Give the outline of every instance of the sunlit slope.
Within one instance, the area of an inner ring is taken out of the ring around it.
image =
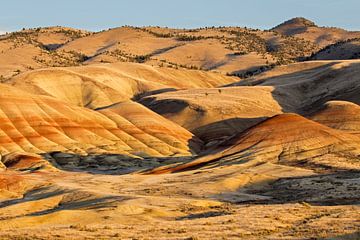
[[[237,78],[229,77],[216,73],[193,70],[179,70],[167,68],[152,67],[147,65],[132,63],[117,63],[113,64],[105,64],[68,68],[51,68],[33,71],[21,75],[7,82],[18,88],[32,93],[52,96],[64,101],[80,106],[88,107],[93,109],[106,106],[123,101],[126,101],[139,95],[148,94],[154,91],[170,91],[180,89],[207,87],[214,87],[235,82]]]
[[[225,137],[229,136],[242,131],[251,126],[267,118],[284,111],[273,95],[274,87],[225,87],[227,88],[207,89],[196,89],[165,93],[149,96],[141,99],[141,103],[158,113],[191,131],[206,142],[218,141]]]
[[[342,101],[329,101],[317,112],[310,116],[312,120],[313,120],[329,127],[342,130],[351,133],[356,134],[360,134],[360,106],[356,104],[350,102]]]
[[[160,116],[140,106],[136,103],[128,102],[123,113],[114,111],[112,114],[105,110],[98,112],[69,104],[51,97],[33,95],[6,85],[0,85],[1,91],[0,100],[1,118],[0,127],[1,131],[0,140],[0,148],[1,154],[16,152],[42,153],[56,151],[62,151],[82,154],[92,152],[96,153],[111,152],[127,155],[150,156],[186,155],[190,153],[191,140],[194,136],[184,129],[172,123]],[[126,111],[125,109],[134,109],[136,115],[141,121],[133,121],[134,116],[131,116],[131,110]],[[162,126],[155,130],[154,126]]]
[[[217,165],[246,163],[255,165],[266,162],[284,165],[307,167],[318,170],[331,169],[360,169],[360,163],[359,159],[360,151],[360,138],[356,136],[322,125],[295,114],[281,114],[266,120],[242,133],[235,135],[230,139],[215,147],[204,156],[192,162],[173,167],[168,167],[156,169],[149,172],[154,173],[174,172],[198,168],[213,164]]]
[[[356,31],[348,31],[340,28],[330,27],[322,27],[318,26],[313,22],[307,19],[301,17],[297,17],[289,20],[273,28],[272,30],[287,36],[292,36],[305,39],[310,41],[316,44],[321,47],[341,41],[353,38],[360,37],[360,32]]]

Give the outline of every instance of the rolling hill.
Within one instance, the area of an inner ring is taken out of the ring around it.
[[[267,162],[293,166],[303,166],[318,170],[327,169],[359,169],[360,139],[356,136],[324,126],[295,114],[280,114],[266,120],[241,133],[236,135],[214,147],[204,156],[191,162],[173,167],[156,169],[148,173],[155,174],[170,172],[175,172],[199,168],[207,165],[240,164],[252,165]]]
[[[311,56],[310,59],[315,60],[341,60],[352,59],[356,59],[360,58],[360,39],[358,38],[352,38],[354,39],[349,39],[344,41],[340,41],[333,44],[327,46]]]
[[[340,28],[330,27],[322,27],[318,26],[313,22],[307,19],[301,17],[297,17],[286,21],[279,25],[271,29],[272,30],[281,34],[289,36],[293,36],[301,39],[301,38],[314,43],[320,47],[324,47],[328,45],[333,44],[339,41],[343,41],[354,38],[358,38],[360,35],[360,31],[348,31]]]
[[[312,120],[313,120],[329,127],[342,130],[351,133],[355,134],[359,134],[360,123],[359,120],[360,106],[351,102],[341,101],[330,101],[325,103],[322,109],[310,116]]]
[[[191,133],[134,102],[124,102],[107,109],[96,111],[76,106],[50,97],[30,94],[13,87],[1,84],[1,95],[0,99],[1,121],[0,153],[4,155],[15,152],[39,153],[45,153],[57,151],[80,154],[93,153],[116,153],[131,156],[142,156],[151,155],[155,156],[184,155],[190,154],[192,147],[199,149],[197,141]],[[134,115],[128,115],[128,109],[134,110]]]
[[[78,67],[64,68],[53,68],[43,69],[22,74],[6,82],[8,84],[35,94],[48,95],[73,104],[94,109],[104,107],[116,103],[129,100],[144,95],[154,92],[171,91],[178,89],[196,88],[205,87],[214,87],[235,82],[237,78],[225,76],[217,73],[192,70],[179,70],[168,68],[153,67],[146,65],[134,63],[115,63],[113,64],[102,64]]]
[[[242,27],[208,27],[193,29],[179,29],[152,26],[146,27],[126,26],[95,32],[57,26],[22,30],[0,36],[0,239],[254,239],[359,239],[360,198],[360,62],[357,58],[359,32],[320,26],[304,18],[293,18],[267,31]]]

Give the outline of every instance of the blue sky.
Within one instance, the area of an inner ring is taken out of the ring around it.
[[[295,16],[302,16],[314,21],[320,26],[335,26],[353,30],[360,30],[360,20],[359,16],[360,0],[178,0],[174,1],[170,0],[59,0],[55,1],[47,0],[1,0],[0,31],[12,31],[24,28],[43,26],[53,26],[58,25],[91,30],[95,31],[125,25],[141,26],[154,25],[182,28],[191,28],[205,26],[245,26],[264,29],[269,28]]]

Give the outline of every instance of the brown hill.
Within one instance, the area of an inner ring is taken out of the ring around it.
[[[141,98],[140,102],[154,111],[173,121],[189,130],[199,137],[206,143],[217,141],[242,131],[269,117],[285,112],[294,112],[306,115],[322,107],[325,102],[332,100],[343,100],[356,103],[360,103],[358,86],[359,64],[358,60],[350,61],[312,61],[280,66],[251,78],[245,79],[226,87],[215,89],[199,89],[162,93]]]
[[[354,38],[356,39],[351,39],[343,41],[340,41],[334,44],[330,45],[327,46],[311,56],[310,59],[315,60],[338,60],[355,59],[359,59],[360,57],[360,38]]]
[[[322,125],[295,114],[281,114],[264,121],[242,133],[238,134],[230,139],[217,146],[215,150],[210,151],[207,155],[191,162],[173,167],[168,167],[156,169],[149,172],[156,174],[161,173],[182,171],[202,167],[209,164],[221,165],[224,164],[239,164],[254,165],[266,162],[295,166],[306,166],[315,169],[359,169],[360,139],[356,136],[337,130]]]
[[[188,29],[174,29],[154,27],[139,28],[135,27],[121,27],[95,33],[63,27],[50,27],[24,30],[2,36],[0,40],[1,59],[7,59],[1,64],[0,73],[6,79],[16,75],[20,72],[46,67],[65,67],[104,62],[132,62],[145,63],[149,65],[166,66],[177,68],[212,70],[239,76],[246,76],[255,72],[262,71],[277,64],[283,64],[305,58],[320,49],[317,46],[306,40],[291,36],[280,35],[273,31],[264,31],[245,28],[231,27]]]
[[[311,119],[324,125],[328,126],[332,128],[338,129],[349,132],[349,133],[360,134],[360,106],[356,104],[350,102],[342,101],[328,101],[322,109],[311,116]]]
[[[53,68],[43,69],[22,74],[6,82],[7,83],[31,93],[52,96],[64,101],[80,106],[95,109],[131,99],[140,95],[148,94],[152,92],[171,91],[178,89],[182,89],[208,87],[214,87],[235,82],[237,78],[225,76],[217,73],[192,70],[179,70],[168,68],[151,67],[147,65],[134,63],[115,63],[113,64],[102,64],[87,66],[67,68]]]
[[[50,97],[29,94],[15,88],[1,84],[0,88],[2,93],[0,97],[0,115],[1,120],[0,129],[0,154],[5,154],[15,152],[42,153],[57,151],[75,153],[80,154],[110,152],[133,156],[154,156],[189,155],[192,147],[199,150],[198,143],[191,133],[134,102],[123,103],[107,110],[102,110],[98,112],[84,108],[78,107]],[[133,110],[135,115],[130,115]]]
[[[55,27],[30,29],[12,33],[1,37],[0,41],[1,59],[7,59],[1,63],[0,74],[7,79],[21,72],[44,67],[63,66],[73,66],[103,62],[135,62],[153,65],[195,69],[213,70],[234,75],[245,76],[270,68],[274,65],[287,63],[308,57],[327,45],[353,38],[360,37],[359,32],[351,32],[336,28],[328,28],[318,27],[308,20],[301,18],[294,18],[269,31],[264,31],[245,28],[231,27],[188,29],[174,29],[155,27],[121,27],[95,33],[63,27]]]
[[[271,30],[287,36],[293,36],[301,39],[301,38],[316,44],[320,47],[324,47],[328,45],[333,44],[339,41],[343,41],[349,39],[360,37],[360,32],[356,31],[348,31],[343,29],[331,27],[319,27],[313,22],[307,19],[299,17],[301,18],[294,18],[287,21],[275,27]]]
[[[282,112],[282,108],[273,95],[274,88],[270,87],[225,87],[227,88],[207,89],[195,89],[164,93],[149,96],[141,99],[141,103],[156,112],[191,131],[197,136],[207,143],[211,144],[222,139],[242,131],[266,118]]]
[[[242,86],[271,86],[275,88],[274,95],[278,94],[283,95],[286,101],[279,100],[279,104],[285,107],[289,106],[293,107],[292,112],[299,112],[306,115],[320,107],[328,101],[333,100],[343,100],[360,104],[359,91],[359,83],[360,60],[351,60],[337,61],[333,61],[313,61],[296,63],[285,66],[281,66],[248,79],[239,82],[231,85]]]
[[[301,17],[295,17],[280,24],[272,29],[273,30],[282,34],[287,35],[292,35],[301,33],[307,30],[308,27],[317,27],[315,23],[305,18]]]
[[[90,58],[85,64],[91,64],[95,62],[104,62],[127,61],[145,63],[155,65],[182,68],[213,70],[231,74],[244,74],[249,71],[255,71],[276,63],[280,64],[306,56],[317,50],[316,46],[307,41],[291,37],[281,36],[274,32],[255,30],[244,28],[229,27],[190,29],[173,29],[154,27],[141,28],[129,27],[122,27],[100,32],[87,37],[77,39],[63,46],[59,49],[68,52],[78,52],[84,54]]]
[[[88,35],[92,33],[86,31],[63,27],[50,27],[46,28],[29,29],[0,36],[0,69],[1,81],[12,77],[20,73],[34,69],[51,66],[72,66],[79,65],[84,60],[84,56],[74,51],[67,52],[63,51],[54,51],[64,44]]]

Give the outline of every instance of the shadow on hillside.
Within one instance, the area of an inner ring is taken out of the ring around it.
[[[323,238],[319,238],[319,240],[359,240],[360,238],[360,231],[356,231],[356,232],[348,234],[341,235],[329,237]]]
[[[160,89],[151,91],[147,91],[142,93],[140,93],[132,97],[134,98],[130,99],[137,102],[139,101],[144,97],[152,95],[160,94],[162,93],[178,91],[177,89],[173,88],[164,88]]]
[[[327,46],[321,49],[317,52],[313,54],[308,58],[311,60],[340,60],[359,59],[360,57],[360,45],[355,43],[360,41],[359,37],[356,39],[349,39],[344,41],[340,41],[336,43]],[[320,38],[315,41],[320,41],[323,40],[319,37]],[[321,36],[324,37],[326,36]]]
[[[191,220],[204,218],[208,218],[222,216],[231,215],[231,213],[224,211],[207,211],[209,212],[198,213],[190,214],[185,216],[179,217],[176,218],[177,221],[186,220]]]
[[[241,80],[241,81],[226,86],[224,87],[239,86],[273,86],[272,96],[282,108],[283,112],[293,112],[304,115],[308,114],[311,111],[315,111],[319,108],[326,102],[332,100],[341,100],[350,101],[359,104],[360,102],[360,85],[356,79],[352,80],[350,79],[355,77],[350,75],[346,70],[346,69],[352,66],[360,66],[360,63],[352,63],[347,67],[336,69],[331,67],[341,62],[339,59],[339,61],[335,61],[319,66],[283,74],[279,74],[275,76],[266,77],[267,73],[261,74],[251,78]],[[349,81],[348,86],[341,86],[345,81]]]
[[[26,216],[39,216],[49,214],[60,211],[65,210],[71,210],[84,209],[88,210],[93,209],[111,209],[116,208],[117,204],[120,202],[127,200],[132,199],[131,197],[115,196],[106,196],[104,197],[100,197],[92,199],[89,199],[77,201],[71,201],[67,203],[60,204],[57,206],[53,208],[39,211],[25,215]]]
[[[308,176],[281,178],[273,182],[251,184],[241,188],[234,192],[226,192],[216,195],[210,196],[216,199],[233,203],[242,204],[276,204],[299,203],[307,204],[317,206],[355,205],[360,204],[360,187],[358,183],[360,180],[360,171],[347,170],[331,173]],[[261,200],[254,200],[242,199],[240,194],[238,199],[234,198],[229,201],[223,196],[237,196],[236,193],[240,193],[255,196],[262,196]]]
[[[13,199],[1,202],[0,203],[0,208],[2,208],[25,202],[30,202],[44,199],[72,192],[72,190],[63,189],[59,189],[52,187],[41,187],[34,190],[32,190],[26,193],[23,198],[17,199]]]
[[[82,192],[77,189],[72,189],[58,188],[50,186],[45,187],[41,187],[30,191],[25,194],[22,198],[9,200],[0,202],[0,209],[7,207],[15,206],[22,203],[29,203],[52,198],[52,197],[61,196],[59,203],[53,206],[49,205],[50,208],[36,211],[31,213],[26,214],[20,216],[39,216],[49,214],[60,211],[64,210],[89,209],[108,209],[115,208],[119,202],[127,200],[132,199],[132,197],[122,196],[107,196],[99,197],[87,192]],[[0,220],[15,218],[18,216],[5,216],[0,218]]]
[[[272,92],[272,96],[282,108],[284,112],[293,112],[304,115],[308,115],[322,107],[327,101],[336,100],[342,100],[360,104],[360,84],[353,71],[348,71],[348,68],[356,66],[360,70],[360,63],[351,63],[349,66],[336,69],[332,67],[339,62],[332,62],[322,66],[273,77],[265,78],[241,83],[241,85],[251,84],[251,86],[274,86],[274,90]]]
[[[187,101],[178,99],[166,99],[158,100],[157,101],[156,96],[151,96],[151,95],[148,97],[142,98],[138,100],[138,104],[139,103],[150,109],[155,112],[161,115],[171,114],[178,113],[182,111],[186,108],[189,107],[189,103]],[[157,107],[161,105],[161,108]]]
[[[247,129],[267,119],[269,117],[260,117],[256,118],[230,118],[215,122],[208,124],[192,130],[192,133],[199,138],[206,144],[208,144],[208,146],[212,146],[236,134],[243,132]]]
[[[71,153],[57,152],[43,154],[42,157],[52,164],[52,166],[64,171],[81,172],[86,172],[94,174],[101,174],[118,175],[129,174],[137,172],[141,172],[145,170],[166,165],[174,165],[188,162],[194,159],[195,156],[158,157],[149,157],[137,158],[119,154],[93,154],[83,155]]]
[[[293,73],[281,74],[279,73],[278,75],[267,77],[262,77],[262,74],[266,76],[267,72],[249,78],[243,79],[240,81],[226,85],[223,87],[236,86],[260,86],[258,85],[265,86],[272,86],[276,85],[274,81],[279,80],[290,79],[296,77],[306,76],[310,76],[312,75],[314,71],[320,71],[327,68],[334,66],[337,62],[330,62],[330,63],[322,65],[317,67],[309,68],[303,70],[297,71],[291,72]],[[272,69],[268,71],[270,72],[276,70]]]

